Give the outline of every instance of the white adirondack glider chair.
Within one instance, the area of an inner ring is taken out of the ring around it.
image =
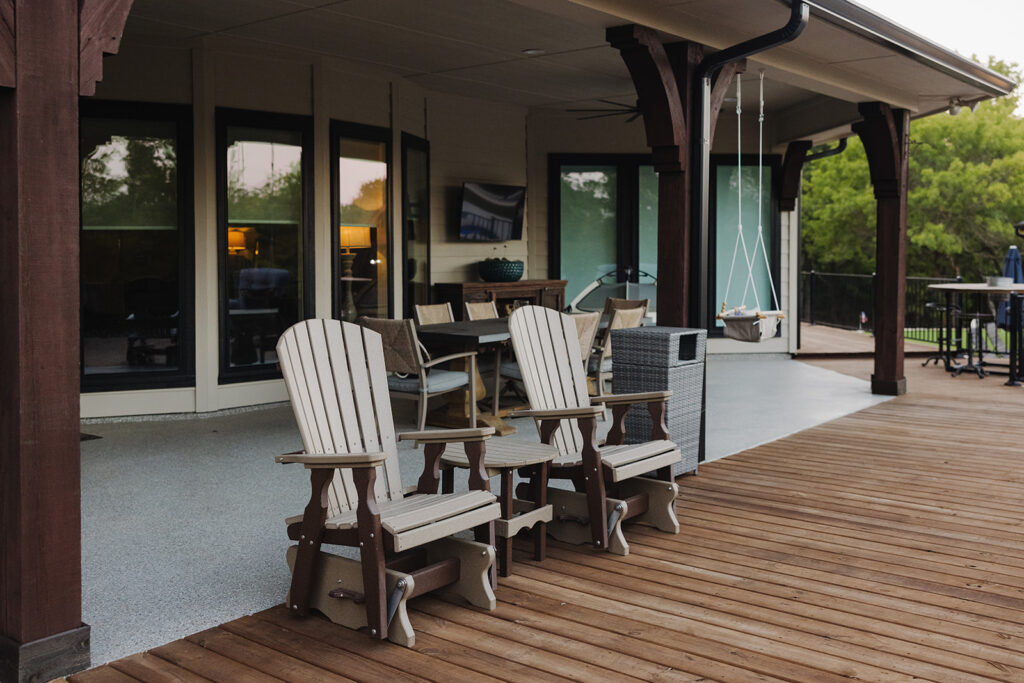
[[[457,593],[474,605],[493,611],[496,605],[492,585],[495,558],[493,521],[500,516],[500,507],[489,490],[483,465],[484,445],[494,428],[425,431],[400,434],[397,439],[424,442],[425,467],[412,496],[402,486],[380,334],[350,323],[317,319],[297,323],[282,334],[276,348],[305,451],[277,457],[279,463],[302,463],[310,470],[312,493],[304,514],[287,519],[289,538],[298,543],[287,551],[292,578],[287,604],[293,613],[303,615],[313,606],[334,622],[353,628],[369,627],[370,636],[413,647],[414,635],[406,610],[406,600],[439,587]],[[478,490],[438,495],[440,458],[447,443],[462,443],[472,463],[470,484]],[[359,548],[361,562],[320,551],[323,543]],[[474,529],[477,541],[450,538],[452,533]]]
[[[671,533],[678,533],[679,527],[673,506],[679,489],[671,476],[671,466],[682,458],[679,449],[669,440],[664,418],[669,391],[589,397],[574,318],[544,307],[528,306],[516,310],[510,318],[510,332],[532,409],[514,414],[537,419],[542,442],[555,445],[560,454],[551,464],[551,479],[571,479],[577,491],[549,488],[548,500],[554,507],[554,518],[547,529],[554,538],[573,543],[593,542],[594,546],[624,555],[629,551],[620,525],[629,518]],[[631,405],[646,403],[654,424],[651,441],[630,445],[623,444],[625,416]],[[613,423],[603,448],[597,445],[596,420],[604,405],[612,408]],[[642,476],[655,471],[657,478]]]

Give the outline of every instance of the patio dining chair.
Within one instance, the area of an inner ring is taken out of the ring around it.
[[[514,416],[532,417],[537,421],[542,443],[555,445],[560,454],[551,464],[550,479],[570,479],[576,491],[549,488],[548,501],[554,505],[555,517],[547,529],[554,538],[572,543],[592,542],[595,547],[623,555],[628,554],[628,546],[620,526],[630,518],[673,534],[680,529],[673,506],[679,489],[671,476],[671,466],[682,459],[679,448],[671,441],[664,420],[669,391],[589,397],[583,364],[578,362],[579,340],[573,316],[542,307],[528,306],[515,311],[510,318],[510,331],[530,403],[530,410],[515,412]],[[625,445],[625,416],[633,404],[646,404],[653,425],[651,441]],[[612,425],[604,446],[597,445],[596,418],[603,413],[603,405],[612,408]],[[655,471],[657,478],[645,476]],[[528,487],[520,495],[527,498]]]
[[[436,304],[414,305],[414,314],[417,325],[427,325],[454,322],[454,314],[450,303],[444,303],[442,304]]]
[[[416,639],[406,611],[406,600],[441,587],[488,611],[497,606],[491,584],[494,567],[494,520],[500,517],[500,507],[489,490],[483,463],[486,442],[494,428],[425,431],[397,434],[397,439],[425,442],[424,469],[416,486],[406,490],[402,485],[380,333],[353,324],[320,319],[300,322],[283,333],[277,346],[281,369],[305,450],[275,458],[279,463],[300,463],[310,470],[311,496],[303,514],[287,519],[289,538],[298,543],[287,551],[293,579],[286,603],[293,614],[302,615],[313,607],[335,622],[351,628],[368,627],[370,636],[412,647]],[[470,492],[439,494],[439,462],[447,443],[461,443],[471,463]],[[359,561],[320,550],[323,543],[358,548]],[[477,541],[450,537],[455,533],[473,529]]]
[[[391,395],[397,398],[417,400],[417,429],[425,429],[429,398],[468,387],[470,398],[470,427],[476,427],[476,382],[472,380],[476,375],[476,351],[450,354],[432,359],[417,338],[416,329],[411,320],[397,320],[363,317],[358,320],[359,325],[375,331],[382,336],[385,368],[388,373],[387,384]],[[467,370],[452,370],[436,367],[457,359],[465,359]]]
[[[610,313],[608,325],[595,343],[593,353],[588,360],[587,371],[594,379],[595,391],[598,396],[603,396],[606,391],[606,383],[612,381],[612,355],[611,330],[641,327],[646,311],[646,305],[627,307],[613,307],[609,309]]]

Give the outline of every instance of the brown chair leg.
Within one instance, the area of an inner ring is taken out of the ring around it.
[[[513,507],[514,494],[513,489],[513,470],[506,468],[501,471],[500,493],[501,513],[503,519],[511,520],[514,514]],[[498,572],[500,576],[505,577],[510,576],[510,567],[512,552],[512,544],[513,540],[510,536],[499,539],[497,547]]]
[[[317,558],[320,550],[328,506],[328,487],[333,479],[334,469],[311,469],[311,498],[305,509],[293,572],[289,597],[289,608],[294,614],[304,615],[308,612]]]
[[[533,499],[536,505],[540,507],[547,505],[547,494],[550,463],[544,462],[537,466],[535,475],[532,477]],[[543,561],[546,555],[546,532],[547,522],[539,522],[534,528],[533,532],[534,538],[534,560]]]
[[[374,493],[375,467],[353,469],[353,477],[359,498],[357,510],[358,535],[360,543],[360,555],[363,579],[363,590],[366,602],[367,622],[371,638],[386,640],[388,633],[387,608],[387,598],[385,578],[385,561],[380,517]]]
[[[582,464],[585,481],[592,540],[595,546],[599,548],[606,548],[608,540],[606,509],[605,503],[606,499],[604,477],[600,456],[596,441],[596,419],[592,417],[578,419],[578,423],[584,442],[582,453]]]

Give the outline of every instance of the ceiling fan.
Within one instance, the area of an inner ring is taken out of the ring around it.
[[[577,120],[585,120],[603,118],[615,116],[628,116],[624,123],[630,123],[641,115],[636,105],[629,105],[605,99],[598,99],[597,101],[610,106],[602,108],[576,108],[566,109],[567,112],[588,114],[589,115],[577,117]]]

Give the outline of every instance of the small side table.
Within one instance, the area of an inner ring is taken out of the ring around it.
[[[498,539],[497,544],[498,573],[503,577],[510,576],[512,540],[519,531],[533,527],[534,557],[537,561],[543,561],[546,553],[546,523],[552,520],[553,508],[547,501],[547,491],[550,462],[558,455],[557,449],[549,445],[503,439],[491,439],[486,442],[484,464],[488,478],[501,474],[499,497],[502,518],[495,521],[495,535]],[[447,446],[441,458],[442,478],[442,491],[448,494],[454,491],[454,467],[469,468],[469,462],[461,444],[452,443]],[[513,472],[522,469],[531,469],[533,502],[514,498],[513,485]]]

